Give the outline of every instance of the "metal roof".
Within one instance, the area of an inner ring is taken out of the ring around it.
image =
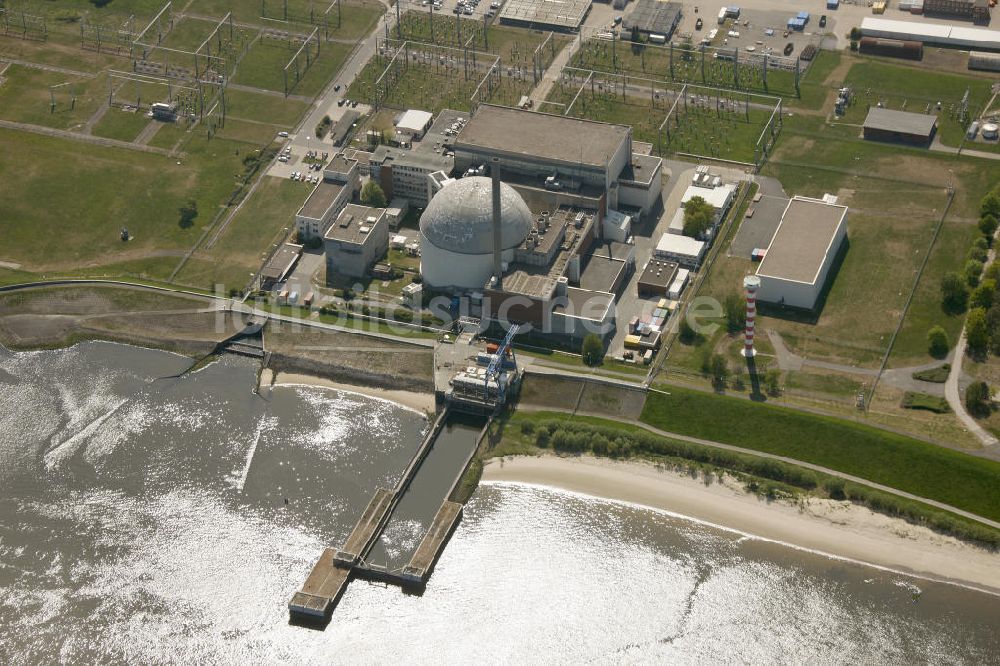
[[[493,105],[482,104],[455,141],[455,149],[484,149],[499,153],[513,154],[529,158],[562,162],[568,165],[584,165],[606,169],[613,157],[630,135],[631,129],[626,126]]]
[[[421,216],[419,225],[422,236],[438,248],[462,254],[488,254],[493,252],[492,192],[491,178],[474,176],[460,179],[448,185],[434,196]],[[501,183],[501,236],[503,249],[511,249],[521,244],[530,231],[534,218],[528,207],[518,193],[505,183]]]
[[[565,30],[570,29],[576,30],[581,24],[590,8],[591,0],[507,0],[500,11],[499,18],[501,22],[543,25]]]
[[[864,123],[864,128],[890,132],[908,134],[929,137],[933,131],[937,121],[937,116],[873,107],[869,111]]]
[[[623,18],[623,28],[627,31],[631,31],[635,26],[640,32],[649,33],[656,33],[669,37],[679,21],[682,7],[680,3],[674,2],[665,2],[661,0],[636,0]]]
[[[815,285],[816,280],[847,213],[847,206],[827,203],[821,200],[797,196],[790,199],[756,275]]]

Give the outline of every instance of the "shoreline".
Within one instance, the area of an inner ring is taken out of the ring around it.
[[[681,518],[808,552],[944,583],[958,585],[1000,596],[1000,556],[961,541],[845,501],[808,498],[797,504],[779,500],[769,502],[746,491],[731,476],[711,483],[643,462],[610,460],[588,456],[570,458],[547,454],[539,456],[519,456],[490,459],[485,463],[480,483],[511,483],[559,489],[573,493],[650,508]]]
[[[436,412],[436,403],[435,396],[431,393],[427,393],[395,389],[387,389],[371,386],[365,386],[336,381],[313,375],[280,371],[276,373],[269,368],[263,371],[260,381],[261,388],[272,386],[288,386],[299,385],[326,388],[357,394],[390,402],[425,415]]]

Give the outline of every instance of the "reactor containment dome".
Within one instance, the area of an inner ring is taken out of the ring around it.
[[[457,180],[441,190],[432,198],[420,219],[421,273],[425,284],[439,288],[482,289],[492,276],[494,226],[492,216],[492,185],[490,177],[471,176]],[[532,226],[533,218],[531,211],[518,193],[508,185],[500,183],[500,199],[501,203],[500,230],[503,261],[508,262],[512,259],[514,249],[523,243]]]

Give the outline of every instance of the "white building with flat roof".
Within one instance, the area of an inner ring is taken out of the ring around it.
[[[675,262],[681,266],[690,268],[697,269],[703,259],[706,248],[705,242],[686,236],[668,233],[663,234],[653,253],[657,258]]]
[[[795,196],[788,203],[765,255],[756,272],[762,283],[756,297],[760,301],[812,310],[816,307],[827,281],[830,269],[847,235],[847,207],[819,199]]]

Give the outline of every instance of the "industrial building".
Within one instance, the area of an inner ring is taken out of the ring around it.
[[[283,243],[271,257],[260,273],[262,289],[269,289],[279,282],[283,281],[291,273],[301,254],[303,246],[297,244]]]
[[[591,0],[567,0],[560,2],[553,2],[549,0],[505,0],[498,17],[501,24],[534,29],[568,32],[576,32],[584,22],[591,6]]]
[[[952,26],[925,20],[918,22],[867,17],[862,20],[860,28],[863,37],[878,37],[902,40],[920,41],[927,44],[983,51],[1000,51],[1000,31],[981,28]]]
[[[662,235],[653,253],[655,258],[673,262],[688,268],[697,269],[702,261],[707,247],[705,242],[686,236],[674,234],[668,232]]]
[[[371,178],[381,186],[387,198],[402,197],[417,207],[426,207],[430,198],[428,192],[428,176],[438,170],[450,176],[456,163],[451,147],[455,135],[466,121],[468,113],[451,110],[443,110],[418,141],[414,134],[411,148],[379,145],[369,159],[369,170]],[[425,113],[412,110],[403,115],[412,115],[412,125],[420,125]]]
[[[373,264],[386,254],[388,247],[389,231],[384,209],[353,204],[349,204],[340,213],[336,221],[325,234],[324,243],[328,285],[335,276],[361,277],[365,276]]]
[[[323,178],[316,186],[296,215],[296,228],[300,243],[323,237],[337,215],[352,199],[360,189],[357,161],[338,154],[324,167]]]
[[[433,116],[430,112],[412,109],[403,113],[395,123],[395,127],[397,138],[403,138],[409,141],[421,139],[426,131],[430,127]]]
[[[453,182],[440,191],[431,201],[420,218],[421,272],[425,283],[438,289],[458,289],[481,290],[492,275],[493,267],[493,229],[490,177],[467,177]],[[501,183],[501,226],[503,261],[512,262],[515,248],[522,245],[534,225],[534,216],[519,195],[507,184]]]
[[[815,309],[826,284],[829,272],[847,235],[847,207],[833,203],[834,198],[817,199],[795,196],[788,203],[776,231],[756,272],[762,282],[756,298],[765,302],[811,310]]]
[[[661,0],[635,0],[623,16],[622,25],[627,37],[634,31],[645,37],[653,35],[659,35],[663,41],[669,40],[677,26],[682,16],[682,5],[677,2],[665,2]]]
[[[932,115],[900,111],[876,107],[871,107],[863,126],[864,139],[871,140],[897,142],[920,146],[928,146],[933,139],[937,126],[937,117]]]
[[[589,212],[565,207],[533,213],[515,188],[499,180],[499,169],[495,163],[490,177],[470,176],[448,182],[432,199],[420,219],[421,272],[425,288],[470,296],[475,315],[491,321],[515,322],[548,334],[579,339],[591,332],[605,335],[613,330],[615,294],[634,267],[634,246],[610,241],[595,244],[597,221]]]
[[[679,267],[677,263],[653,257],[647,263],[637,282],[637,290],[640,297],[652,295],[659,296],[668,296],[670,289],[677,275]]]
[[[632,153],[632,131],[630,127],[500,106],[482,104],[454,141],[455,167],[460,171],[480,167],[497,158],[504,174],[517,174],[517,185],[538,188],[560,203],[590,207],[604,215],[608,209],[634,208],[637,213],[647,213],[659,201],[662,185],[662,159]]]
[[[990,21],[990,6],[988,0],[923,0],[923,14],[930,16],[937,15],[951,17],[967,18],[978,24],[988,25]]]

